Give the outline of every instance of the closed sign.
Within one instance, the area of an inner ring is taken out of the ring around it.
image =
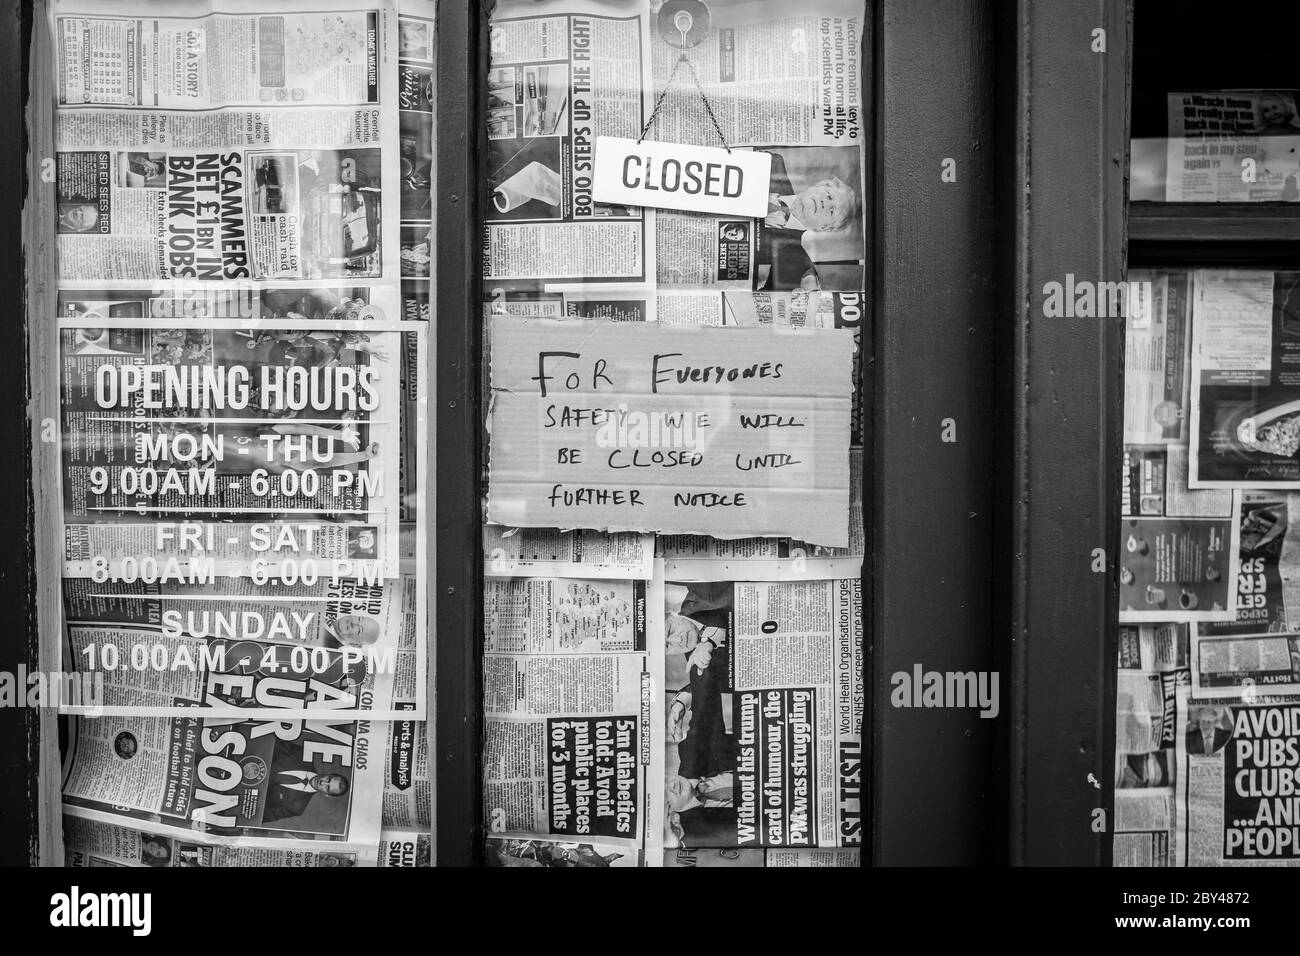
[[[669,209],[762,219],[768,213],[771,158],[769,153],[681,144],[599,136],[595,145],[593,199],[600,203]]]

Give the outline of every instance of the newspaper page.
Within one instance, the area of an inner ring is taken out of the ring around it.
[[[66,867],[124,866],[129,867],[328,867],[372,867],[377,865],[377,848],[363,845],[330,845],[327,850],[306,843],[279,847],[232,846],[206,841],[203,833],[194,833],[187,837],[150,832],[147,824],[135,827],[67,815],[62,819]]]
[[[1175,865],[1173,854],[1174,804],[1175,794],[1172,786],[1142,789],[1116,789],[1114,807],[1113,865],[1117,867],[1166,867]]]
[[[1295,865],[1300,862],[1300,830],[1297,826],[1297,769],[1300,765],[1300,703],[1289,701],[1247,703],[1243,697],[1198,702],[1186,692],[1179,696],[1178,762],[1175,839],[1175,866],[1234,866]]]
[[[1240,270],[1200,270],[1196,275],[1193,312],[1193,354],[1191,406],[1190,488],[1300,489],[1300,381],[1293,369],[1300,360],[1297,309],[1300,304],[1300,273]]]
[[[833,847],[861,845],[865,826],[862,800],[864,777],[861,740],[864,705],[861,582],[857,579],[771,583],[718,582],[665,584],[664,654],[664,849],[724,847]]]
[[[1117,680],[1116,753],[1118,764],[1131,755],[1172,749],[1175,742],[1175,700],[1177,689],[1190,684],[1188,625],[1163,624],[1140,627],[1121,626],[1119,634],[1119,654]],[[1119,773],[1121,780],[1126,769],[1121,766]]]
[[[562,4],[500,3],[491,19],[486,124],[488,144],[485,174],[490,192],[484,227],[484,279],[491,283],[520,283],[529,288],[553,281],[646,283],[655,277],[654,213],[640,208],[596,203],[592,198],[595,141],[597,136],[640,137],[649,112],[651,94],[648,13],[640,8],[621,9],[589,0],[568,0]]]
[[[1233,91],[1168,92],[1165,200],[1171,202],[1300,202],[1300,115],[1297,111],[1297,92],[1289,90],[1247,90]]]
[[[649,649],[662,638],[647,634],[646,601],[662,601],[657,581],[641,582],[640,598],[624,596],[609,582],[556,579],[539,583],[531,579],[513,593],[513,602],[530,601],[532,615],[546,624],[521,628],[515,616],[488,613],[484,665],[485,711],[484,776],[488,829],[493,835],[526,834],[528,839],[607,843],[635,865],[645,865],[648,836],[661,824],[650,796],[659,765],[655,757],[662,726],[652,718],[657,694]],[[569,610],[555,626],[551,605],[563,602]]]
[[[242,846],[281,846],[286,841],[333,841],[371,846],[378,845],[383,761],[375,758],[383,751],[386,730],[381,723],[358,719],[359,698],[348,691],[348,675],[337,661],[325,670],[289,678],[273,676],[286,663],[279,655],[261,667],[255,657],[228,673],[211,672],[203,695],[192,700],[192,718],[123,717],[77,718],[75,732],[66,751],[63,792],[65,813],[94,820],[148,828],[160,834],[187,837],[199,832],[215,843]],[[299,720],[245,720],[202,716],[202,710],[218,700],[229,702],[275,699],[291,702],[282,706],[312,711],[316,716]]]

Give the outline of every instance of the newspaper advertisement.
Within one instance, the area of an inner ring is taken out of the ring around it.
[[[1183,449],[1178,445],[1125,446],[1121,476],[1121,563],[1119,575],[1120,623],[1171,621],[1233,621],[1238,598],[1240,555],[1240,492],[1212,491],[1188,491]]]
[[[118,328],[79,327],[60,330],[66,574],[112,580],[220,574],[247,574],[292,564],[301,574],[396,576],[399,490],[390,479],[398,474],[400,334],[332,328],[299,329],[195,327],[192,322],[175,328],[142,327],[117,320]]]
[[[435,25],[431,18],[402,15],[399,19],[398,76],[397,94],[399,130],[399,156],[401,237],[403,318],[415,321],[429,321],[432,228],[434,221],[434,62]]]
[[[536,4],[502,3],[492,16],[486,119],[488,145],[485,174],[490,192],[484,227],[483,277],[492,282],[522,281],[526,286],[553,281],[647,282],[654,279],[654,214],[640,208],[596,203],[592,196],[596,136],[639,137],[649,112],[650,80],[648,13],[634,9],[623,10],[588,0],[572,0],[538,9]]]
[[[1243,491],[1242,498],[1237,606],[1236,616],[1232,622],[1216,622],[1201,625],[1201,633],[1216,635],[1287,631],[1291,629],[1288,619],[1288,607],[1296,607],[1300,597],[1296,592],[1297,543],[1293,534],[1288,544],[1289,516],[1291,512],[1290,495],[1265,492]]]
[[[1166,202],[1292,202],[1300,200],[1300,116],[1296,91],[1286,90],[1168,92],[1168,139],[1166,145]]]
[[[63,821],[65,865],[69,867],[251,867],[372,867],[377,865],[377,848],[364,845],[330,845],[325,849],[305,843],[277,847],[235,846],[207,842],[200,831],[186,837],[150,832],[148,823],[136,827],[66,815]]]
[[[1300,488],[1300,372],[1300,273],[1244,270],[1200,270],[1196,275],[1193,315],[1190,488]]]
[[[1210,701],[1219,699],[1300,696],[1300,635],[1290,633],[1234,634],[1214,634],[1197,632],[1191,640],[1191,685],[1193,698],[1199,701]]]
[[[833,847],[861,845],[864,833],[862,727],[865,698],[862,671],[863,639],[860,579],[773,583],[716,582],[665,584],[664,681],[664,849],[682,847]]]
[[[1300,860],[1300,828],[1297,824],[1297,769],[1300,765],[1300,704],[1294,701],[1248,702],[1243,698],[1196,701],[1185,691],[1178,699],[1180,730],[1177,749],[1175,866],[1229,866],[1296,865]]]
[[[553,580],[538,588],[529,581],[514,600],[533,600],[533,615],[547,622],[552,616],[546,605],[575,597],[562,586],[573,582],[580,594],[570,603],[575,612],[568,626],[502,630],[489,613],[488,647],[484,660],[485,741],[483,750],[485,801],[488,829],[493,836],[524,834],[528,840],[608,845],[635,865],[642,865],[655,827],[661,826],[651,794],[660,763],[656,760],[662,725],[653,718],[657,690],[649,648],[663,638],[646,634],[645,600],[662,601],[657,581],[641,582],[640,621],[634,616],[639,606],[606,582]],[[519,856],[519,851],[506,850],[506,857]]]

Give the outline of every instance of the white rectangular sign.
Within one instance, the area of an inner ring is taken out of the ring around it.
[[[595,143],[593,199],[599,203],[659,208],[763,219],[768,214],[771,153],[736,149],[732,150],[687,144],[598,136]]]

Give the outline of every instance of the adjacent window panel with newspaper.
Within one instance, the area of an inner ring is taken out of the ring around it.
[[[1115,866],[1196,866],[1295,865],[1300,859],[1292,817],[1300,667],[1300,616],[1295,608],[1293,523],[1300,503],[1296,385],[1291,374],[1300,304],[1300,230],[1296,223],[1299,127],[1287,28],[1300,26],[1300,12],[1280,9],[1269,36],[1232,21],[1214,36],[1211,60],[1196,54],[1212,42],[1189,25],[1211,8],[1193,3],[1187,20],[1170,21],[1154,4],[1140,0],[1135,9],[1130,268],[1126,301],[1116,725],[1114,860]]]

